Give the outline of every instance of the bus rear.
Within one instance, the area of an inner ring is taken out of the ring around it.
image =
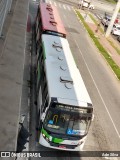
[[[41,35],[44,34],[48,34],[62,37],[66,38],[66,31],[64,27],[63,22],[62,22],[56,7],[53,5],[46,3],[41,2],[39,6],[38,5],[37,17],[36,15],[35,29],[36,41],[40,40],[41,39]]]

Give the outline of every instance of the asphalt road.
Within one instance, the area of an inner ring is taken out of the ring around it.
[[[93,0],[92,3],[93,5],[94,3],[95,9],[103,10],[107,12],[113,12],[113,8],[114,9],[116,5],[108,2],[104,0]]]
[[[67,39],[68,39],[74,58],[82,76],[94,105],[95,113],[95,118],[90,129],[87,140],[85,144],[84,150],[89,151],[120,151],[120,113],[120,86],[118,81],[113,73],[103,58],[93,44],[84,28],[78,20],[72,8],[71,9],[71,4],[68,4],[67,1],[63,5],[63,1],[52,1],[47,0],[47,1],[56,5],[58,9],[63,22],[68,33]],[[38,151],[45,151],[47,155],[46,150],[52,150],[41,146],[35,142],[36,138],[36,134],[35,127],[31,123],[32,128],[31,131],[32,135],[30,139],[30,149]],[[65,160],[92,159],[96,160],[99,159],[104,159],[102,158],[92,158],[86,157],[88,158],[72,157],[65,157],[61,158],[57,156],[57,151],[55,157],[50,158],[49,156],[41,159],[54,160]],[[35,125],[35,117],[36,112],[34,107],[34,112],[32,116],[31,122]],[[118,160],[120,158],[111,158],[114,160]],[[34,68],[34,61],[33,63],[33,70]],[[33,58],[34,60],[34,55]]]
[[[92,126],[88,139],[88,140],[85,146],[85,149],[90,150],[120,150],[120,126],[119,128],[120,122],[119,114],[120,112],[120,88],[119,83],[110,69],[106,64],[106,63],[103,58],[98,52],[95,48],[88,35],[83,27],[78,21],[75,17],[77,16],[72,12],[67,12],[69,11],[65,10],[64,11],[59,8],[60,13],[66,27],[68,34],[68,40],[70,44],[73,55],[80,71],[84,80],[92,100],[95,107],[95,119]]]

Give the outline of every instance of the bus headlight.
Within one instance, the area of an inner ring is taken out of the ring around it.
[[[42,134],[45,139],[45,136],[42,132]]]
[[[51,136],[47,137],[43,132],[42,134],[44,138],[47,142],[52,141],[52,137]]]
[[[50,141],[52,141],[52,137],[50,135],[49,140]]]

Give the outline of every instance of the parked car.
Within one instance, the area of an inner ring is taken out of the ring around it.
[[[93,4],[90,4],[89,7],[89,9],[94,10],[95,8]]]
[[[114,36],[115,35],[120,36],[120,24],[114,24],[111,32]]]
[[[94,5],[90,3],[92,2],[89,0],[80,0],[79,3],[79,9],[81,5],[82,7],[82,9],[87,8],[91,9],[92,11],[94,9]]]
[[[101,22],[105,27],[109,27],[108,26],[111,20],[111,16],[105,16],[101,21]]]
[[[112,15],[109,14],[105,12],[104,16],[101,20],[101,22],[105,27],[109,27],[108,26],[112,18]],[[115,20],[114,24],[119,24],[120,22],[119,18],[117,17]]]
[[[117,39],[120,43],[120,36],[118,36]]]

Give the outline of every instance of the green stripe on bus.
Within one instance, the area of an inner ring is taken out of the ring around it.
[[[51,136],[42,128],[42,133],[48,138]]]
[[[45,61],[46,58],[45,49],[44,42],[42,43],[43,47],[43,55]]]
[[[52,142],[56,143],[60,143],[64,141],[63,139],[59,139],[59,138],[52,137]],[[51,136],[42,128],[42,133],[48,138]]]
[[[64,141],[63,139],[55,138],[53,136],[52,141],[52,142],[56,143],[60,143]]]

